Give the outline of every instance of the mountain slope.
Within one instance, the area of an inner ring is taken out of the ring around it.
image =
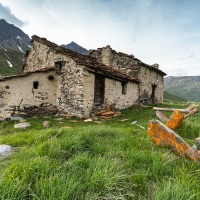
[[[165,91],[166,91],[171,94],[193,101],[200,101],[200,94],[199,90],[200,86],[200,76],[184,76],[178,77],[170,76],[165,78]]]
[[[13,50],[21,52],[25,52],[27,50],[31,48],[30,39],[28,35],[26,34],[20,29],[12,24],[7,23],[4,19],[1,19],[0,22],[0,43],[4,48],[8,48]]]
[[[6,75],[15,74],[21,72],[21,70],[24,60],[24,55],[26,51],[27,50],[31,48],[30,43],[30,39],[28,35],[27,35],[20,29],[11,24],[7,23],[4,19],[0,19],[0,75]]]
[[[76,52],[84,55],[88,55],[89,53],[89,51],[76,43],[72,41],[72,42],[66,45],[62,44],[61,47],[63,47],[67,49],[69,49]]]

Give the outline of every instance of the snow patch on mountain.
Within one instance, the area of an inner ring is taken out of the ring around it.
[[[11,67],[12,69],[13,66],[10,61],[6,60],[10,68]]]

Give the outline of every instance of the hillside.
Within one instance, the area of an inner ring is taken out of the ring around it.
[[[0,75],[4,75],[15,74],[21,72],[22,65],[23,63],[24,55],[21,53],[20,52],[9,49],[3,48],[1,45],[0,48]]]
[[[161,199],[170,199],[177,200],[184,199],[197,200],[200,194],[199,185],[199,171],[200,163],[183,158],[176,154],[170,149],[160,147],[152,143],[147,133],[147,125],[149,120],[156,118],[155,111],[150,108],[133,107],[123,111],[121,116],[108,120],[98,120],[98,123],[92,122],[87,123],[82,120],[76,118],[66,119],[66,117],[40,117],[27,119],[31,126],[23,130],[13,128],[17,122],[12,121],[2,123],[0,133],[0,144],[6,144],[14,147],[14,151],[12,155],[0,161],[0,199],[4,200],[9,199],[67,199],[71,200],[78,199],[86,200],[99,199],[135,199],[139,200],[150,199],[160,200]],[[183,126],[176,131],[192,145],[195,143],[194,138],[199,137],[200,114],[186,118]],[[49,123],[49,127],[43,127],[42,123],[47,120]],[[134,121],[138,122],[135,124],[130,124]],[[171,105],[163,105],[168,107]]]
[[[0,20],[0,75],[6,75],[15,74],[21,72],[22,66],[24,62],[24,55],[26,51],[26,50],[30,49],[30,39],[22,30],[15,26],[6,22],[5,20],[1,19]]]
[[[199,102],[200,100],[200,95],[199,91],[200,85],[200,76],[184,76],[178,77],[170,76],[165,78],[165,91],[166,91],[171,94],[174,95],[178,96],[182,98],[187,99],[191,101],[195,101]]]
[[[181,97],[174,95],[171,94],[166,91],[164,91],[164,99],[167,100],[178,102],[187,102],[187,99],[185,99]]]

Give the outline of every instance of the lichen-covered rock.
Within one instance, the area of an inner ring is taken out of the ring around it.
[[[184,157],[188,157],[196,161],[196,160],[200,160],[198,156],[198,151],[194,150],[187,142],[185,142],[183,138],[182,138],[178,135],[176,133],[161,122],[158,120],[151,120],[148,125],[148,135],[150,136],[151,140],[155,142],[157,145],[161,146],[165,146],[170,147],[177,153]]]
[[[170,117],[168,121],[167,119],[166,126],[173,130],[177,129],[182,123],[184,119],[184,115],[178,110],[175,110],[171,116]]]

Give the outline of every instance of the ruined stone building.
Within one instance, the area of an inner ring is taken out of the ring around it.
[[[0,77],[0,119],[9,118],[16,115],[28,116],[39,115],[50,115],[58,113],[71,114],[80,117],[86,115],[90,115],[94,107],[109,104],[115,105],[116,108],[123,109],[135,104],[139,104],[141,100],[146,100],[151,103],[162,103],[163,99],[163,78],[166,74],[159,69],[157,64],[151,66],[144,63],[130,55],[119,53],[113,50],[108,46],[94,50],[88,55],[83,55],[64,48],[43,38],[36,36],[32,36],[32,49],[26,53],[27,60],[24,66],[21,74],[4,77]]]

